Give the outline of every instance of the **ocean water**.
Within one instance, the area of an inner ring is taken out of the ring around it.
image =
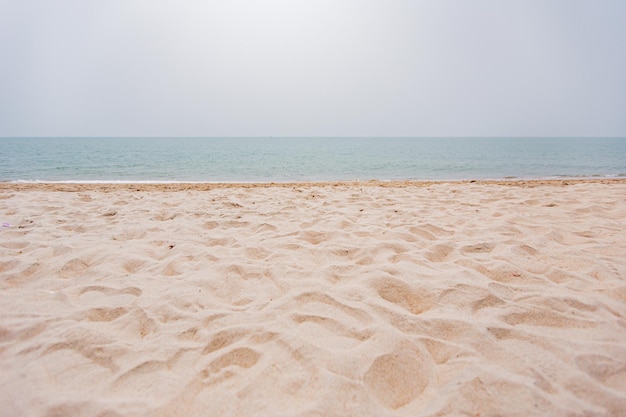
[[[137,182],[265,182],[359,180],[453,180],[474,179],[592,177],[626,177],[626,138],[0,138],[0,181]]]

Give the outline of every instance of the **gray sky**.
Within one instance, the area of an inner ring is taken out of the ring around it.
[[[0,136],[270,136],[626,136],[626,0],[0,0]]]

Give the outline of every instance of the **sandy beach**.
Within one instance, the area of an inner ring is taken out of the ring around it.
[[[626,416],[626,180],[508,181],[432,183],[388,182],[297,184],[0,184],[0,372],[0,416],[499,416]]]

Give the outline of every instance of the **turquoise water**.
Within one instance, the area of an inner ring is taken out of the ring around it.
[[[438,180],[571,177],[626,177],[626,138],[321,138],[0,138],[0,181],[84,181],[219,182],[316,181],[339,180]]]

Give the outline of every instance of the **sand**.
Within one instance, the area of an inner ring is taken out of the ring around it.
[[[0,228],[0,416],[476,416],[626,416],[626,180],[609,181],[574,181],[423,183],[250,184],[90,185],[62,184],[0,184],[0,223],[9,223]]]

